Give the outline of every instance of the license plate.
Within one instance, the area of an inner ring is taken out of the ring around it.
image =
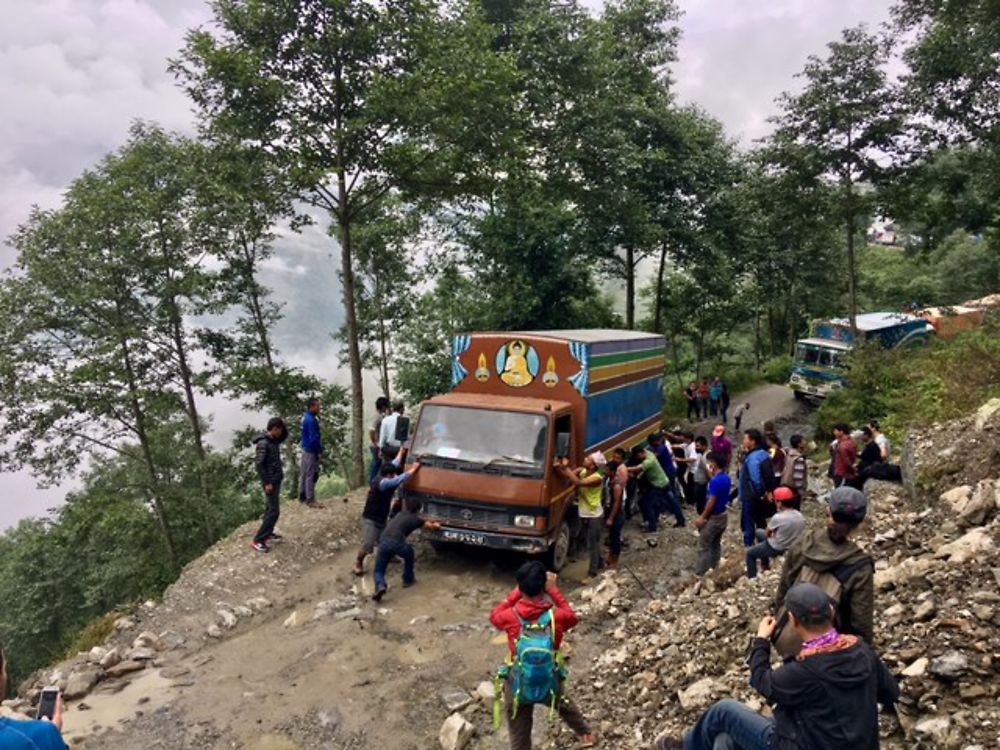
[[[483,546],[487,543],[485,535],[476,533],[450,530],[443,530],[441,533],[443,541],[454,542],[479,546]]]

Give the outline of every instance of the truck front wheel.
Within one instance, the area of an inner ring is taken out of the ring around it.
[[[566,563],[569,555],[571,539],[570,529],[567,522],[563,521],[547,554],[546,559],[547,567],[556,572],[560,571]]]

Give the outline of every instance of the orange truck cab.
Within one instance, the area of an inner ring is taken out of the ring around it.
[[[441,531],[424,532],[433,540],[548,555],[550,565],[557,570],[565,563],[570,547],[575,495],[573,486],[552,467],[557,458],[566,456],[572,466],[580,466],[585,454],[641,444],[650,431],[660,428],[666,359],[664,336],[621,330],[568,330],[556,331],[477,333],[457,336],[453,342],[452,391],[424,402],[412,431],[408,463],[418,459],[423,466],[403,492],[422,501],[424,517],[441,522]]]

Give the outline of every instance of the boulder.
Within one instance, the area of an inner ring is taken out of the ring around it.
[[[121,660],[121,653],[117,646],[106,652],[106,653],[100,662],[100,667],[106,670],[118,664]]]
[[[283,621],[283,627],[288,628],[292,628],[298,626],[300,623],[300,617],[298,611],[294,611]]]
[[[151,661],[157,657],[157,652],[153,648],[143,647],[132,648],[127,654],[126,658],[133,661]]]
[[[964,563],[975,559],[980,555],[993,549],[995,544],[988,530],[983,527],[976,527],[954,541],[940,546],[935,552],[935,558],[947,558],[950,563]]]
[[[249,619],[254,615],[254,611],[249,607],[243,605],[239,605],[234,607],[233,611],[239,619]]]
[[[129,617],[121,617],[114,621],[114,629],[119,632],[131,629],[135,627],[135,623],[133,619]]]
[[[1000,412],[1000,397],[996,397],[991,399],[978,408],[976,413],[974,424],[976,431],[983,431],[994,415]]]
[[[89,666],[73,672],[68,677],[65,690],[63,692],[63,697],[69,700],[83,697],[89,693],[92,688],[96,685],[100,677],[100,673],[99,669]]]
[[[961,485],[945,492],[940,495],[940,501],[945,504],[955,513],[961,513],[971,498],[973,491],[973,487],[969,485]]]
[[[222,630],[217,624],[213,623],[207,627],[206,632],[207,635],[212,638],[222,638]]]
[[[179,648],[185,644],[186,640],[183,636],[173,631],[168,630],[159,634],[159,638],[166,650],[171,650]]]
[[[924,675],[930,660],[926,657],[921,657],[902,670],[902,675],[909,677],[918,677]]]
[[[106,670],[106,675],[113,678],[119,678],[133,672],[139,671],[145,668],[146,662],[140,661],[134,661],[128,660],[120,663]]]
[[[716,688],[716,684],[714,678],[706,677],[694,683],[685,689],[678,691],[678,696],[681,706],[685,710],[691,710],[705,706],[711,701]]]
[[[926,598],[915,607],[913,618],[915,622],[926,622],[933,618],[937,609],[935,601],[931,598]]]
[[[238,619],[234,612],[228,609],[223,608],[218,610],[216,614],[217,614],[218,623],[226,629],[232,629],[237,625]]]
[[[967,657],[959,651],[949,651],[931,661],[930,672],[934,675],[946,681],[955,681],[968,671],[969,665]]]
[[[471,704],[473,698],[466,691],[459,689],[446,690],[440,697],[449,713],[457,712]]]
[[[471,740],[475,732],[475,727],[459,713],[453,713],[444,722],[439,733],[439,740],[442,750],[463,750]]]
[[[88,653],[88,661],[92,664],[100,664],[103,659],[108,653],[108,649],[98,646],[94,646]]]
[[[148,631],[144,631],[139,634],[133,642],[133,649],[151,649],[157,651],[165,650],[165,645],[162,639],[154,633]]]
[[[256,597],[249,599],[245,605],[255,612],[258,613],[272,606],[271,602],[266,597]]]
[[[357,598],[352,596],[344,596],[336,599],[325,601],[321,601],[317,603],[314,610],[313,619],[317,620],[328,617],[337,615],[357,608]]]
[[[939,742],[943,741],[947,737],[951,724],[951,720],[947,717],[927,717],[917,722],[913,730],[915,734],[925,739],[931,739]]]
[[[493,682],[483,681],[476,688],[475,693],[477,697],[485,702],[490,702],[494,700],[496,695],[495,690],[495,686]]]
[[[987,479],[979,482],[964,506],[958,513],[958,525],[965,527],[982,525],[993,516],[1000,502],[1000,485],[995,480]]]

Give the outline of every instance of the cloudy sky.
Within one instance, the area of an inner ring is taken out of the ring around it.
[[[204,0],[0,0],[0,221],[0,238],[9,236],[34,203],[46,208],[57,206],[63,189],[77,174],[123,141],[133,118],[147,119],[183,132],[192,132],[191,107],[165,70],[167,60],[180,47],[186,30],[205,21],[209,15]],[[874,26],[887,19],[889,0],[678,0],[684,12],[679,62],[674,69],[680,99],[697,103],[724,123],[730,134],[747,144],[767,132],[767,117],[774,112],[773,100],[780,92],[797,85],[793,77],[810,53],[817,53],[845,27],[862,21]],[[280,333],[284,350],[291,360],[329,377],[336,365],[328,332],[339,323],[338,296],[329,240],[319,232],[285,240],[267,275],[280,297],[288,300],[288,322]],[[28,474],[6,476],[5,490],[0,497],[0,530],[24,516],[40,514],[60,500],[61,490],[39,491]],[[225,443],[225,433],[241,416],[216,404],[217,440]],[[311,332],[296,323],[306,318],[331,321],[330,329]],[[12,249],[0,246],[0,269],[14,261]]]

